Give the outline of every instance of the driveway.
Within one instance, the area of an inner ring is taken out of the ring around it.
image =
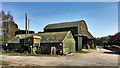
[[[120,55],[116,54],[113,54],[112,51],[111,51],[104,49],[100,48],[102,49],[97,48],[97,50],[90,50],[89,49],[90,53],[83,53],[85,54],[77,53],[73,53],[66,56],[53,56],[55,57],[50,56],[46,57],[47,56],[39,56],[41,57],[37,56],[13,56],[1,55],[0,56],[2,56],[2,60],[4,60],[12,62],[10,65],[11,66],[27,66],[25,65],[32,66],[118,66],[118,56]]]

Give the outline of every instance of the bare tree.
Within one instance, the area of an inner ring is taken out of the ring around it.
[[[4,11],[2,11],[1,13],[0,11],[1,24],[1,35],[2,33],[1,37],[3,42],[5,43],[9,40],[15,35],[15,31],[18,30],[18,25],[14,22],[13,17],[10,13],[9,11],[6,15]]]

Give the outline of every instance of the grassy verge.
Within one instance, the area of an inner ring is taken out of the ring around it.
[[[10,65],[12,63],[10,61],[0,60],[0,65]]]
[[[44,54],[35,54],[25,53],[21,53],[9,52],[0,52],[0,54],[12,56],[51,56],[55,57],[58,56],[62,56],[60,55],[56,55]]]

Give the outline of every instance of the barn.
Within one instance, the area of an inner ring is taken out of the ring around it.
[[[79,20],[79,21],[65,22],[61,23],[49,24],[45,26],[44,31],[45,32],[54,32],[67,31],[71,31],[73,35],[76,42],[76,48],[75,46],[76,50],[76,51],[84,49],[93,48],[95,48],[94,42],[94,38],[88,30],[88,28],[86,22],[83,20]]]
[[[37,53],[52,54],[67,54],[73,52],[75,52],[75,43],[76,43],[72,34],[71,31],[64,31],[60,32],[45,32],[33,34],[27,34],[26,37],[36,36],[40,36],[41,37],[40,46],[39,48],[38,46],[36,51]],[[19,34],[21,35],[16,35],[15,37],[8,41],[8,45],[10,49],[16,49],[20,47],[20,38],[24,38],[25,36],[25,34]]]

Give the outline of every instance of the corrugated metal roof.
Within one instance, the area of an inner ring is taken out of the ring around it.
[[[67,22],[57,23],[53,24],[49,24],[43,29],[50,29],[61,28],[72,27],[76,27],[80,26],[80,24],[85,20],[80,20],[78,21]]]
[[[41,43],[58,43],[62,42],[69,32],[70,31],[65,31],[63,32],[47,32],[43,33],[31,34],[27,34],[26,38],[27,37],[36,36],[40,36],[41,38]],[[16,35],[15,37],[8,41],[8,43],[19,43],[20,38],[25,38],[25,34],[19,34],[21,35]]]
[[[92,33],[88,32],[88,38],[91,39],[96,39],[90,34]]]
[[[74,27],[78,27],[79,30],[78,33],[79,36],[87,36],[89,38],[94,39],[94,38],[88,30],[86,23],[84,20],[80,20],[78,21],[66,22],[60,23],[50,24],[48,25],[43,29],[47,30],[48,29],[52,29],[65,28]]]

